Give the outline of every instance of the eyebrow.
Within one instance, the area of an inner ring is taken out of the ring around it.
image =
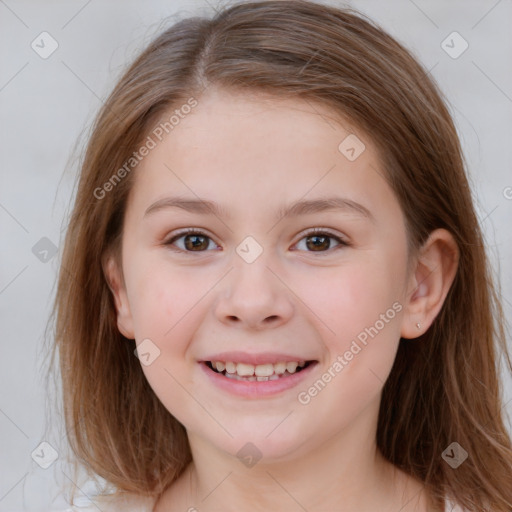
[[[349,212],[368,219],[375,223],[375,218],[369,210],[361,204],[347,198],[334,196],[310,200],[300,200],[279,209],[275,216],[280,219],[286,216],[294,216],[312,214],[327,211],[342,211]],[[155,202],[148,207],[144,213],[144,217],[150,214],[164,209],[173,208],[179,208],[191,213],[200,214],[213,214],[219,217],[230,219],[231,217],[227,211],[220,205],[216,202],[203,199],[197,199],[182,197],[166,197]]]

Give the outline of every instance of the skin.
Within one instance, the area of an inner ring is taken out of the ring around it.
[[[151,365],[141,365],[150,385],[165,407],[186,427],[194,461],[156,504],[154,511],[184,511],[194,506],[201,511],[262,510],[364,512],[433,511],[420,484],[384,460],[376,446],[375,439],[381,391],[394,361],[400,337],[415,338],[428,328],[440,309],[455,275],[458,251],[451,235],[443,230],[434,231],[409,268],[404,215],[387,181],[371,139],[323,106],[296,99],[278,99],[260,94],[245,95],[213,89],[199,99],[199,105],[141,162],[127,206],[120,264],[111,257],[105,268],[115,298],[119,330],[138,345],[148,337],[161,352]],[[209,354],[229,350],[293,353],[319,362],[311,375],[299,386],[272,397],[246,400],[212,386],[197,362]],[[402,308],[306,406],[296,396],[318,380],[366,327],[372,326],[395,302]],[[358,202],[371,212],[371,219],[349,209],[276,218],[277,209],[300,199],[313,199],[334,195]],[[230,217],[192,213],[176,208],[166,208],[144,215],[151,203],[172,195],[216,201],[226,210]],[[337,147],[352,132],[367,146],[355,161],[349,161]],[[252,236],[264,251],[253,263],[247,263],[235,250],[247,236]],[[316,250],[306,230],[323,227],[350,244],[340,246],[334,238]],[[201,251],[189,250],[195,237],[176,239],[173,247],[165,244],[182,228],[197,228],[210,238],[200,239]],[[255,445],[263,457],[251,468],[244,466],[235,454],[249,441]]]

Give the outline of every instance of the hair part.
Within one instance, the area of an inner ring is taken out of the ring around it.
[[[219,12],[213,19],[191,18],[180,21],[157,37],[125,72],[98,115],[85,153],[74,207],[67,232],[54,309],[56,320],[54,350],[59,352],[66,426],[71,446],[79,461],[121,491],[160,496],[181,474],[192,458],[185,429],[164,407],[149,386],[134,352],[134,345],[118,332],[114,300],[102,268],[107,254],[120,254],[124,214],[137,166],[100,199],[95,194],[129,159],[167,112],[212,87],[241,92],[267,92],[275,97],[302,98],[329,106],[367,134],[378,149],[386,177],[404,212],[410,249],[417,250],[436,227],[448,229],[461,251],[457,274],[440,313],[426,333],[416,341],[401,339],[393,368],[383,390],[377,433],[377,446],[388,461],[425,483],[434,503],[440,506],[447,495],[470,511],[508,512],[512,506],[512,445],[502,417],[501,392],[497,366],[499,349],[512,371],[505,337],[503,315],[484,249],[483,238],[473,206],[458,136],[442,94],[428,73],[403,46],[365,16],[352,9],[339,9],[302,0],[239,3]],[[469,453],[469,458],[455,471],[441,459],[442,451],[455,440]]]

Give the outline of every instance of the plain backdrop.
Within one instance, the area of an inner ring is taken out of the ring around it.
[[[58,447],[66,440],[58,416],[53,417],[49,428],[43,365],[45,355],[43,341],[57,274],[62,239],[77,170],[75,146],[80,135],[87,132],[97,111],[126,65],[149,40],[176,20],[193,15],[211,15],[219,4],[212,0],[177,1],[91,0],[48,0],[44,1],[0,0],[0,162],[1,176],[0,199],[1,252],[0,281],[1,346],[0,373],[0,511],[47,510],[66,506],[59,496],[59,486],[68,479],[63,467],[65,457]],[[476,205],[502,291],[507,319],[512,314],[512,239],[510,227],[512,216],[511,130],[512,122],[512,41],[510,29],[512,2],[498,0],[414,0],[331,2],[334,6],[350,5],[367,14],[408,47],[429,70],[447,97],[465,151]],[[58,448],[59,459],[46,470],[36,463],[32,456],[43,441]],[[504,375],[505,410],[509,418],[512,411],[512,381]],[[59,47],[45,59],[31,45],[46,37],[45,52],[57,43]],[[454,59],[467,43],[467,49]]]

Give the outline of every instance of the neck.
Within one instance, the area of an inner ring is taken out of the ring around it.
[[[175,484],[164,495],[154,512],[168,512],[188,510],[206,512],[221,511],[226,512],[246,510],[249,503],[251,512],[277,510],[318,512],[328,510],[340,512],[363,512],[386,511],[417,512],[429,510],[421,484],[396,468],[383,458],[375,443],[375,430],[370,429],[362,434],[361,429],[347,429],[333,435],[322,444],[315,444],[313,449],[304,444],[300,453],[294,453],[275,461],[264,458],[251,467],[245,466],[237,457],[215,448],[205,440],[189,433],[193,461]]]
[[[337,458],[338,465],[325,463],[326,457],[325,449],[319,449],[312,457],[276,463],[258,463],[252,468],[245,467],[240,461],[236,460],[236,464],[213,471],[204,465],[193,463],[189,466],[188,478],[189,484],[190,505],[200,511],[209,511],[220,510],[224,511],[247,510],[247,503],[251,504],[250,510],[255,512],[272,510],[307,511],[312,512],[330,510],[342,512],[367,512],[377,510],[376,504],[382,503],[382,497],[392,489],[390,468],[376,451],[371,458],[365,457],[364,463],[353,453],[343,459]]]

